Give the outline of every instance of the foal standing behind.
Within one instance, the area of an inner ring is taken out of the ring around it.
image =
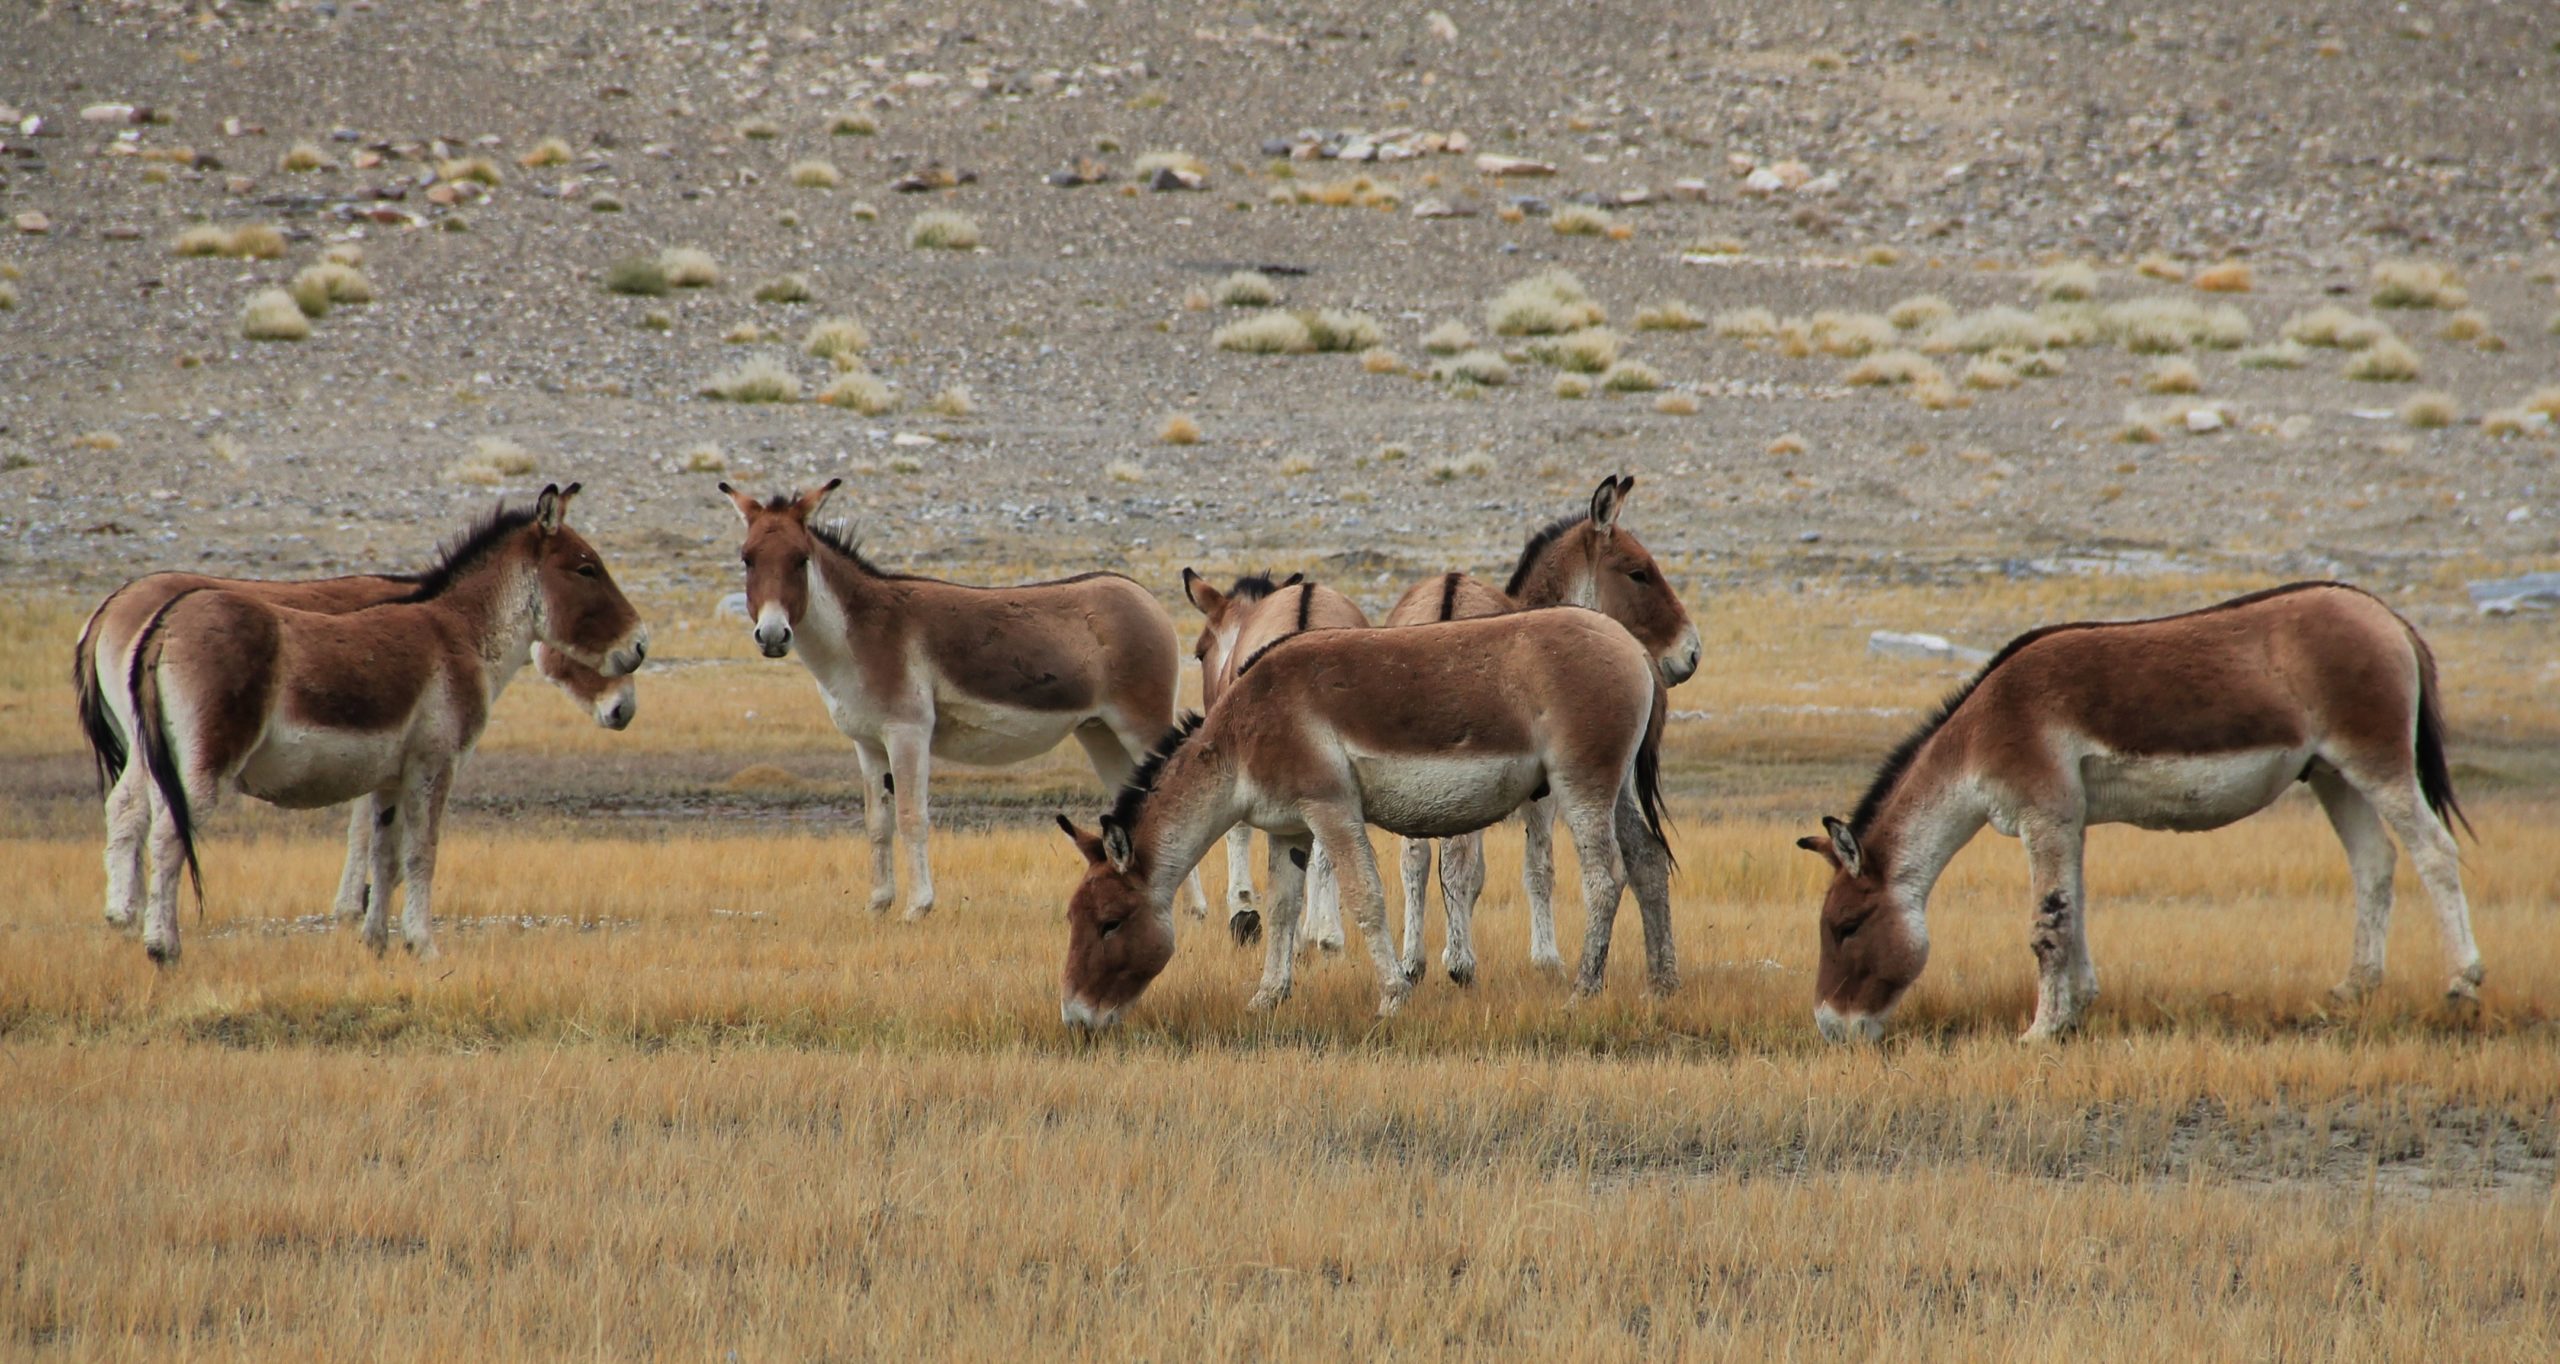
[[[1018,763],[1046,752],[1072,733],[1108,790],[1122,783],[1172,717],[1179,678],[1179,647],[1171,619],[1150,593],[1127,577],[1103,572],[1014,587],[982,588],[881,571],[835,534],[809,523],[841,478],[809,493],[761,502],[721,483],[746,525],[742,555],[753,638],[768,659],[797,653],[814,677],[836,727],[856,744],[874,864],[870,909],[883,913],[896,893],[885,797],[894,800],[897,832],[908,853],[907,919],[920,919],[933,908],[934,890],[927,856],[929,763],[933,757],[988,766]],[[1191,888],[1195,916],[1206,912],[1196,880]]]
[[[1263,977],[1249,1007],[1273,1008],[1291,992],[1302,878],[1312,843],[1326,846],[1341,876],[1346,909],[1366,940],[1379,979],[1381,1015],[1393,1013],[1411,991],[1386,928],[1383,890],[1367,826],[1415,837],[1446,837],[1502,819],[1540,788],[1550,791],[1577,845],[1589,920],[1587,966],[1604,956],[1629,861],[1660,856],[1658,656],[1612,620],[1593,612],[1561,609],[1396,630],[1321,630],[1285,639],[1250,663],[1206,721],[1194,716],[1164,739],[1092,834],[1058,817],[1089,863],[1071,897],[1061,1016],[1070,1027],[1108,1027],[1166,965],[1174,947],[1172,906],[1177,887],[1221,836],[1240,820],[1271,835],[1271,912]],[[1644,923],[1648,958],[1657,979],[1670,968],[1668,921],[1648,910]]]
[[[1240,577],[1224,594],[1187,567],[1182,573],[1186,595],[1205,618],[1195,654],[1201,668],[1203,712],[1213,709],[1241,666],[1281,639],[1310,630],[1369,627],[1365,614],[1347,596],[1294,574],[1277,585],[1265,574]],[[1250,944],[1261,936],[1261,916],[1254,902],[1254,885],[1250,869],[1251,829],[1240,824],[1226,835],[1230,935],[1238,945]],[[1338,893],[1328,855],[1318,846],[1307,874],[1307,903],[1301,937],[1326,952],[1340,951],[1344,943]]]
[[[278,582],[163,571],[128,581],[103,600],[85,623],[72,668],[78,711],[104,796],[107,837],[105,920],[116,927],[132,925],[141,909],[144,845],[150,826],[150,779],[129,757],[134,722],[128,687],[134,643],[153,616],[179,595],[201,589],[218,589],[254,595],[277,606],[329,615],[352,611],[399,599],[414,591],[419,580],[413,575],[365,575]],[[636,686],[631,677],[610,679],[559,651],[536,644],[533,660],[544,676],[576,700],[606,729],[623,730],[636,713]],[[375,814],[369,799],[352,801],[346,858],[333,908],[339,917],[356,918],[365,908]]]
[[[1816,1021],[1827,1040],[1870,1040],[1927,962],[1926,899],[1945,865],[1985,824],[2024,843],[2036,912],[2030,943],[2040,968],[2036,1014],[2022,1041],[2044,1040],[2075,1028],[2098,991],[2089,951],[2082,865],[2085,827],[2112,822],[2168,832],[2216,829],[2268,807],[2297,781],[2311,786],[2345,847],[2358,894],[2353,963],[2336,993],[2354,997],[2381,979],[2396,857],[2386,826],[2410,855],[2438,913],[2451,998],[2474,998],[2481,976],[2449,823],[2460,816],[2447,766],[2433,655],[2411,626],[2377,598],[2342,583],[2308,582],[2276,588],[2175,617],[2049,626],[2014,639],[1888,758],[1851,819],[1825,818],[1825,834],[1799,840],[1835,869],[1820,912]]]
[[[378,812],[364,938],[377,953],[386,947],[388,890],[405,878],[404,943],[423,958],[434,954],[430,915],[437,840],[453,773],[484,727],[492,701],[538,640],[611,677],[632,673],[646,656],[646,632],[595,552],[563,519],[576,486],[546,488],[531,510],[500,511],[454,544],[403,598],[361,610],[326,615],[277,606],[253,594],[214,588],[183,592],[161,608],[139,634],[129,676],[136,749],[161,799],[152,818],[146,950],[164,964],[178,957],[177,882],[181,866],[199,878],[194,843],[195,820],[230,788],[291,808],[318,808],[369,796]]]
[[[1580,606],[1606,613],[1649,645],[1659,644],[1660,671],[1665,687],[1680,685],[1697,671],[1703,645],[1686,609],[1646,546],[1617,523],[1636,479],[1626,475],[1601,480],[1585,513],[1553,522],[1527,541],[1508,584],[1499,590],[1464,573],[1448,573],[1414,586],[1390,610],[1382,624],[1392,627],[1477,618],[1558,606]],[[1530,920],[1532,965],[1551,972],[1563,971],[1553,923],[1553,810],[1533,800],[1526,809],[1523,873]],[[1440,855],[1444,909],[1452,929],[1443,964],[1458,984],[1471,982],[1475,961],[1457,926],[1468,921],[1484,881],[1481,831],[1442,840]],[[1410,980],[1422,974],[1424,909],[1433,855],[1430,841],[1410,838],[1403,843],[1404,968]],[[1668,886],[1651,883],[1648,868],[1640,868],[1634,891],[1639,901],[1668,898]],[[1598,982],[1586,973],[1580,988],[1595,991]]]

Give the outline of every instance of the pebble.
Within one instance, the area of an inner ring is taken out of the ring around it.
[[[149,108],[119,103],[101,103],[84,107],[80,112],[80,118],[85,121],[101,123],[139,124],[149,122],[151,114]]]
[[[1555,175],[1557,169],[1552,163],[1486,152],[1475,159],[1476,168],[1485,174],[1497,177],[1530,177]]]
[[[50,232],[52,225],[48,216],[40,211],[28,211],[17,214],[13,220],[13,225],[18,232],[30,235],[41,235]]]
[[[1472,217],[1476,215],[1476,210],[1452,204],[1439,198],[1425,198],[1416,204],[1411,212],[1413,217],[1421,219],[1438,219]]]
[[[1148,189],[1161,192],[1166,191],[1197,190],[1205,187],[1206,177],[1200,173],[1181,168],[1167,166],[1159,168],[1148,181]]]
[[[2223,429],[2226,424],[2224,416],[2218,409],[2208,406],[2190,409],[2185,415],[2185,426],[2190,433],[2201,434]]]

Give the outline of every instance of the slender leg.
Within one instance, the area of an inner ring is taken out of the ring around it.
[[[402,875],[405,882],[402,929],[404,945],[418,960],[433,960],[439,955],[432,936],[432,894],[439,837],[452,775],[451,768],[436,768],[412,782],[402,796],[403,816],[398,827]]]
[[[2363,787],[2364,794],[2410,855],[2436,911],[2448,974],[2444,994],[2451,1000],[2475,1000],[2485,971],[2472,935],[2466,897],[2460,881],[2458,849],[2452,834],[2427,805],[2413,776],[2396,787]]]
[[[150,871],[143,932],[144,945],[151,960],[164,967],[174,965],[180,957],[178,899],[186,862],[173,810],[164,802],[153,798],[143,803],[151,821],[148,852]],[[215,775],[190,773],[183,778],[191,806],[200,822],[211,814],[221,785]]]
[[[1410,992],[1411,984],[1404,976],[1386,923],[1383,885],[1366,829],[1356,809],[1327,808],[1310,811],[1310,822],[1316,842],[1326,846],[1335,865],[1346,915],[1357,925],[1368,946],[1380,983],[1381,997],[1378,1011],[1381,1017],[1394,1014]]]
[[[2033,1042],[2052,1040],[2075,1030],[2098,991],[2086,941],[2087,908],[2082,879],[2084,832],[2076,817],[2041,817],[2022,821],[2020,833],[2030,864],[2031,890],[2036,908],[2030,944],[2040,968],[2036,1014],[2021,1041]]]
[[[146,885],[145,852],[152,833],[156,803],[145,767],[137,757],[130,759],[110,789],[104,808],[107,838],[105,850],[106,891],[103,917],[113,927],[132,927],[142,908]]]
[[[388,947],[388,918],[390,902],[399,879],[398,866],[403,817],[401,791],[397,787],[375,793],[365,804],[373,810],[374,826],[371,836],[372,889],[367,898],[361,929],[362,942],[379,957]],[[408,893],[413,897],[417,894],[414,887]]]
[[[1403,890],[1403,945],[1401,962],[1409,980],[1418,979],[1421,971],[1427,897],[1435,849],[1434,840],[1401,839],[1400,868]]]
[[[1319,843],[1314,848],[1306,875],[1304,896],[1305,914],[1298,937],[1302,947],[1311,947],[1329,954],[1341,952],[1345,943],[1341,906],[1339,879],[1329,855]]]
[[[1479,831],[1445,841],[1441,860],[1442,894],[1445,922],[1444,966],[1453,982],[1465,987],[1473,982],[1477,959],[1472,942],[1472,914],[1485,882],[1484,833]],[[1409,979],[1419,979],[1420,943],[1407,942]]]
[[[2322,766],[2309,780],[2345,850],[2356,890],[2356,918],[2351,963],[2345,977],[2330,992],[2341,1001],[2357,999],[2379,984],[2384,977],[2388,927],[2393,907],[2397,853],[2374,806],[2336,770]]]
[[[1232,939],[1240,945],[1249,944],[1261,935],[1261,915],[1255,899],[1255,888],[1251,873],[1252,831],[1248,826],[1240,824],[1228,831],[1225,840],[1228,887],[1228,923]]]
[[[1246,1006],[1253,1011],[1269,1011],[1287,998],[1292,991],[1299,915],[1305,892],[1312,845],[1307,836],[1268,835],[1268,901],[1272,917],[1266,937],[1264,969],[1260,984]]]
[[[1671,861],[1667,848],[1645,823],[1632,784],[1621,788],[1615,812],[1616,837],[1639,911],[1644,934],[1649,992],[1666,996],[1677,988],[1679,977],[1675,946],[1672,938],[1670,887]]]
[[[1596,995],[1603,987],[1615,916],[1624,890],[1626,868],[1614,828],[1615,788],[1605,793],[1557,792],[1558,803],[1580,863],[1587,924],[1583,955],[1572,994],[1577,999]]]
[[[1554,867],[1553,837],[1554,803],[1552,794],[1524,806],[1525,828],[1523,879],[1529,914],[1531,963],[1534,968],[1561,976],[1564,968],[1556,940],[1553,909]]]
[[[338,919],[357,919],[363,914],[367,898],[375,815],[371,796],[364,796],[350,802],[346,853],[339,885],[333,903],[332,915]]]
[[[893,804],[887,750],[876,741],[856,741],[856,750],[864,801],[864,829],[872,854],[872,877],[867,908],[874,914],[886,913],[895,898],[896,888],[891,809]]]
[[[929,810],[927,786],[930,764],[929,731],[899,730],[884,734],[893,781],[898,839],[907,851],[908,892],[904,917],[911,922],[925,918],[934,908],[935,894],[928,856]]]

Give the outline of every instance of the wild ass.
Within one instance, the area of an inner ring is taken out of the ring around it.
[[[1663,856],[1657,782],[1658,654],[1599,613],[1561,609],[1395,630],[1320,630],[1286,638],[1249,662],[1205,721],[1194,715],[1169,734],[1125,787],[1095,833],[1058,818],[1089,864],[1070,900],[1061,1019],[1073,1028],[1109,1027],[1171,959],[1175,891],[1218,838],[1240,821],[1270,834],[1271,914],[1262,980],[1248,1007],[1269,1010],[1291,992],[1301,881],[1313,844],[1327,848],[1377,970],[1381,1015],[1394,1013],[1411,989],[1386,930],[1384,895],[1366,825],[1413,837],[1448,837],[1499,820],[1539,791],[1552,794],[1579,851],[1589,928],[1586,970],[1597,977],[1629,861]],[[1647,957],[1657,975],[1670,971],[1668,922],[1646,912]]]
[[[1213,708],[1241,665],[1284,637],[1314,629],[1368,628],[1367,616],[1347,596],[1294,574],[1276,585],[1266,574],[1241,577],[1224,593],[1188,568],[1183,569],[1184,593],[1205,618],[1195,654],[1201,668],[1203,711]],[[1240,824],[1227,834],[1228,925],[1235,943],[1249,944],[1261,937],[1261,915],[1255,903],[1251,868],[1251,829]],[[1302,939],[1327,952],[1339,951],[1344,943],[1337,886],[1328,857],[1320,845],[1315,851],[1306,878],[1307,903],[1302,921]]]
[[[2045,1040],[2073,1029],[2097,994],[2082,872],[2085,827],[2110,822],[2169,832],[2221,828],[2267,807],[2297,781],[2311,786],[2346,849],[2359,901],[2351,967],[2336,993],[2355,996],[2381,979],[2396,857],[2386,827],[2409,853],[2437,910],[2452,997],[2473,998],[2481,978],[2449,822],[2460,817],[2447,765],[2434,659],[2414,628],[2374,596],[2344,584],[2307,581],[2252,594],[2193,612],[2148,620],[2067,624],[2036,629],[2012,641],[1888,757],[1851,819],[1825,818],[1825,834],[1799,840],[1835,869],[1820,912],[1816,1021],[1827,1040],[1871,1040],[1928,960],[1927,897],[1945,865],[1985,824],[2024,843],[2036,910],[2029,942],[2040,967],[2036,1013],[2022,1040]]]
[[[1618,523],[1636,479],[1629,475],[1602,479],[1584,512],[1558,520],[1530,537],[1507,584],[1501,590],[1463,573],[1450,572],[1415,585],[1389,610],[1383,625],[1404,626],[1568,605],[1598,609],[1657,650],[1665,686],[1676,686],[1694,674],[1702,656],[1700,637],[1680,599],[1645,546]],[[1443,965],[1458,984],[1470,983],[1476,962],[1464,930],[1484,881],[1481,831],[1441,841],[1442,896],[1449,927]],[[1553,810],[1538,801],[1525,808],[1524,884],[1529,907],[1532,966],[1555,973],[1563,970],[1553,922]],[[1404,969],[1411,980],[1422,974],[1424,912],[1434,850],[1426,839],[1403,842]],[[1634,894],[1667,903],[1668,886],[1650,881],[1650,865],[1640,868]],[[1586,973],[1579,988],[1595,990],[1598,982]]]
[[[129,677],[137,757],[160,795],[152,820],[145,948],[163,964],[178,957],[177,880],[182,864],[202,889],[194,845],[197,817],[232,787],[277,805],[314,809],[370,795],[377,812],[364,939],[378,954],[386,947],[389,888],[406,880],[403,943],[422,957],[432,956],[431,909],[437,838],[455,767],[476,741],[497,693],[539,640],[610,677],[629,675],[646,657],[646,631],[591,546],[564,522],[575,485],[546,487],[532,508],[499,511],[452,544],[403,598],[361,610],[330,615],[294,610],[242,592],[202,588],[175,596],[150,619],[136,642]]]
[[[1050,582],[990,589],[886,572],[869,563],[852,544],[810,520],[842,479],[810,492],[761,502],[722,483],[743,521],[747,608],[756,642],[768,659],[797,654],[815,678],[833,721],[856,746],[874,865],[869,908],[883,913],[895,895],[895,868],[884,804],[894,800],[897,832],[908,853],[907,919],[920,919],[934,907],[934,889],[927,854],[929,765],[933,758],[988,765],[1017,763],[1044,753],[1072,733],[1108,790],[1123,782],[1174,714],[1180,649],[1170,617],[1147,590],[1120,574],[1090,573]],[[1196,883],[1192,891],[1195,916],[1206,911]]]
[[[105,920],[118,928],[133,925],[141,910],[144,846],[151,823],[151,779],[129,760],[134,723],[128,679],[134,644],[150,619],[179,594],[213,588],[256,596],[278,607],[334,615],[396,600],[413,592],[419,581],[415,575],[366,575],[279,582],[163,571],[130,580],[111,593],[87,619],[75,657],[73,675],[79,714],[104,796],[107,837]],[[636,713],[636,686],[633,677],[608,678],[564,653],[536,643],[532,658],[545,677],[582,705],[601,727],[624,729]],[[369,796],[352,801],[346,857],[333,912],[352,919],[364,911],[376,817]]]

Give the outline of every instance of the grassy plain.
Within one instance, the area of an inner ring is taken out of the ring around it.
[[[79,613],[48,597],[0,613],[0,759],[12,773],[0,849],[14,892],[0,916],[0,1352],[87,1356],[866,1357],[896,1353],[1164,1358],[1257,1354],[1741,1358],[1849,1356],[2230,1358],[2549,1358],[2560,1345],[2559,805],[2538,789],[2560,727],[2536,626],[2431,614],[2478,837],[2466,867],[2490,984],[2477,1012],[2442,1012],[2431,913],[2405,874],[2388,988],[2350,1010],[2324,999],[2346,961],[2351,899],[2341,853],[2307,801],[2214,835],[2097,834],[2090,861],[2102,998],[2087,1036],[2050,1049],[2013,1043],[2032,1002],[2023,873],[2014,845],[1988,837],[1958,860],[1935,902],[1933,965],[1881,1050],[1823,1050],[1807,1020],[1817,861],[1787,846],[1817,812],[1853,802],[1862,766],[1956,671],[1865,656],[1867,628],[1931,628],[1984,646],[2039,618],[2168,609],[2242,584],[2107,580],[2021,586],[1733,591],[1701,606],[1713,667],[1680,693],[1673,745],[1682,989],[1648,1001],[1630,922],[1604,997],[1576,1009],[1527,965],[1514,829],[1495,833],[1476,988],[1431,980],[1384,1026],[1360,955],[1317,961],[1277,1016],[1242,1013],[1259,961],[1206,925],[1117,1035],[1078,1044],[1055,1023],[1060,907],[1076,855],[1030,816],[1099,799],[1065,756],[1014,774],[955,773],[935,793],[961,826],[935,839],[942,908],[917,927],[864,913],[868,854],[846,811],[845,764],[798,667],[745,659],[739,631],[687,598],[643,602],[664,624],[634,730],[607,735],[531,683],[506,697],[445,848],[441,961],[373,960],[346,929],[313,922],[336,879],[335,821],[230,806],[206,844],[207,909],[186,911],[184,965],[164,974],[97,921],[97,839],[76,790],[61,654]]]

